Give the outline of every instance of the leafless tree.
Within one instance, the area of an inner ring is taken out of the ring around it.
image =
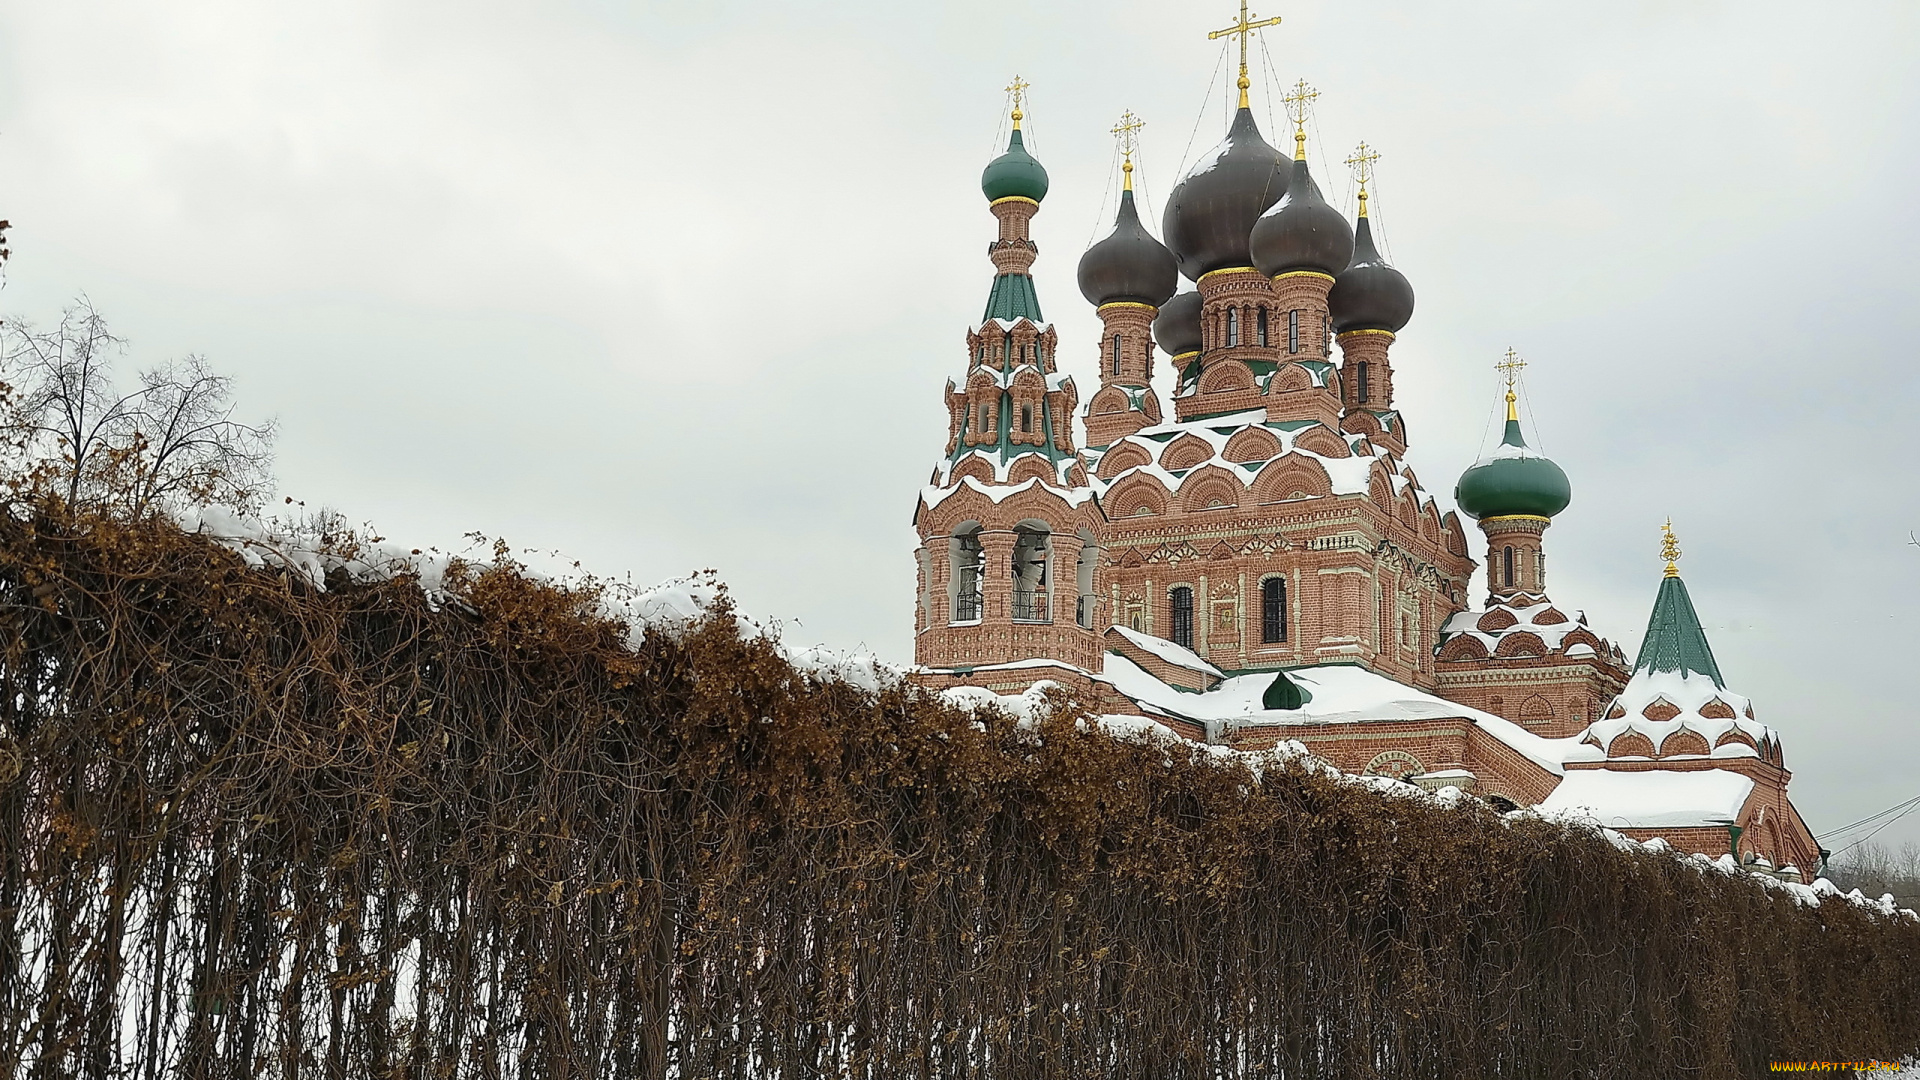
[[[70,505],[109,507],[139,516],[182,505],[221,504],[245,511],[257,510],[269,479],[273,422],[252,425],[235,421],[230,380],[209,370],[204,360],[194,355],[141,372],[138,388],[122,394],[116,385],[112,366],[126,347],[84,297],[65,311],[58,327],[44,332],[18,321],[0,322],[0,364],[12,386],[7,417],[14,484],[57,496]]]

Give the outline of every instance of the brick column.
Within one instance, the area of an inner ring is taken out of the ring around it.
[[[1512,515],[1482,519],[1479,524],[1489,544],[1487,561],[1490,602],[1498,602],[1516,593],[1545,594],[1543,535],[1551,519],[1530,515]],[[1512,549],[1512,583],[1507,583],[1507,549]]]
[[[1012,617],[1011,601],[1013,589],[1011,562],[1016,542],[1015,532],[1009,530],[984,531],[980,534],[984,564],[982,587],[983,622],[1009,622]]]
[[[1343,406],[1345,410],[1363,409],[1382,411],[1392,408],[1393,388],[1389,349],[1395,338],[1395,334],[1382,330],[1354,330],[1338,335],[1342,354],[1341,379]],[[1361,384],[1359,376],[1363,363],[1366,371],[1366,399],[1361,401]]]

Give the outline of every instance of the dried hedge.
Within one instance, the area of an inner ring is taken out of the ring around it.
[[[1767,1060],[1884,1057],[1920,1050],[1920,926],[1833,901],[1810,909],[1755,884],[1547,825],[1378,795],[1288,766],[1253,771],[1081,730],[1066,716],[1036,732],[971,718],[908,688],[872,693],[801,674],[725,616],[627,648],[624,628],[597,616],[594,593],[534,582],[509,564],[454,575],[458,603],[431,609],[413,581],[313,586],[171,527],[0,514],[0,802],[6,852],[0,887],[0,1074],[24,1077],[994,1077],[1726,1077],[1764,1074]]]

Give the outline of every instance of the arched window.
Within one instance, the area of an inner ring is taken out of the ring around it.
[[[1288,353],[1296,353],[1300,351],[1300,312],[1297,308],[1288,312]]]
[[[1269,314],[1267,309],[1260,307],[1257,312],[1257,336],[1258,345],[1265,347],[1269,345]]]
[[[1367,361],[1359,361],[1356,366],[1357,372],[1356,399],[1359,404],[1368,404],[1370,395],[1369,378],[1369,365]]]
[[[1193,618],[1194,610],[1192,590],[1184,585],[1171,589],[1171,640],[1176,644],[1189,649],[1193,648]]]
[[[981,586],[984,567],[982,550],[977,529],[967,533],[955,535],[951,551],[954,587],[952,622],[978,621],[982,617]]]
[[[1234,347],[1240,344],[1240,335],[1239,312],[1237,308],[1228,308],[1226,315],[1226,347]]]
[[[1323,317],[1323,329],[1322,356],[1331,356],[1334,337],[1331,317],[1329,313]]]
[[[1110,349],[1111,353],[1110,362],[1111,374],[1119,375],[1121,371],[1121,335],[1114,334],[1111,340]]]
[[[1011,569],[1013,581],[1013,620],[1027,622],[1050,622],[1048,602],[1050,598],[1047,572],[1050,559],[1049,535],[1042,530],[1023,526],[1017,529]]]
[[[1030,433],[1032,429],[1032,411],[1030,406],[1023,405],[1021,409],[1021,429],[1023,433]]]
[[[1284,577],[1272,577],[1261,583],[1262,641],[1266,643],[1279,643],[1287,641],[1286,585]]]
[[[1515,582],[1515,552],[1513,547],[1508,546],[1504,548],[1503,556],[1504,586],[1513,586]]]

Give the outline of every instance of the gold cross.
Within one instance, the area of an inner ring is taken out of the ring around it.
[[[1240,0],[1238,21],[1229,27],[1209,33],[1208,40],[1214,40],[1228,36],[1239,36],[1239,107],[1248,108],[1248,91],[1249,87],[1247,53],[1248,40],[1253,31],[1282,23],[1281,17],[1273,17],[1265,20],[1255,21],[1255,17],[1249,14],[1247,0]]]
[[[1304,159],[1306,137],[1304,129],[1313,102],[1320,96],[1320,92],[1310,86],[1304,79],[1299,79],[1292,90],[1283,97],[1287,114],[1296,124],[1296,159]]]
[[[1133,164],[1131,159],[1137,148],[1137,133],[1144,125],[1144,121],[1127,110],[1123,114],[1119,122],[1111,131],[1118,139],[1123,156],[1124,190],[1131,191],[1133,187],[1132,182]]]
[[[1382,156],[1365,142],[1361,141],[1351,156],[1346,159],[1344,163],[1349,165],[1363,193],[1366,185],[1373,177],[1373,166]]]
[[[1012,119],[1014,129],[1018,130],[1023,116],[1022,108],[1025,100],[1025,92],[1031,85],[1016,75],[1012,83],[1003,89],[1011,96],[1012,104]]]
[[[1671,521],[1669,517],[1662,526],[1663,536],[1661,550],[1661,557],[1666,560],[1665,577],[1674,578],[1679,576],[1676,564],[1682,553],[1676,537],[1671,530]]]
[[[1505,377],[1507,386],[1506,399],[1508,421],[1517,421],[1517,398],[1514,387],[1518,374],[1528,363],[1518,355],[1515,349],[1509,347],[1503,359],[1495,365],[1496,369],[1502,372]]]
[[[1379,160],[1381,155],[1362,140],[1352,155],[1343,162],[1349,166],[1358,184],[1358,216],[1363,218],[1367,216],[1367,203],[1368,195],[1366,187],[1373,175],[1373,164]]]

